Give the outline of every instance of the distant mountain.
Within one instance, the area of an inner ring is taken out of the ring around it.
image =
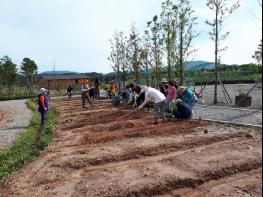
[[[53,74],[58,75],[63,75],[61,74],[65,75],[69,75],[80,74],[78,72],[66,71],[54,71],[56,72],[52,71],[46,71],[38,74],[41,75],[55,75]]]
[[[200,60],[202,61],[187,61],[185,67],[186,70],[190,70],[195,71],[203,69],[213,69],[215,66],[215,64],[211,62],[204,61]]]

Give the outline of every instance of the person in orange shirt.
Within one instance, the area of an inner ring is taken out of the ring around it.
[[[113,82],[111,82],[110,86],[109,90],[110,88],[110,99],[111,97],[111,96],[116,94],[117,88],[116,84]]]
[[[48,110],[48,100],[46,96],[46,91],[48,91],[44,88],[42,88],[39,90],[38,101],[38,111],[40,112],[41,116],[41,125],[44,126],[45,124],[45,119],[46,113]]]

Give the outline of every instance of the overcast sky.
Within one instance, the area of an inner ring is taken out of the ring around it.
[[[56,70],[64,70],[82,72],[99,72],[106,73],[112,71],[110,63],[107,59],[110,53],[110,46],[109,39],[111,39],[115,31],[124,31],[125,35],[129,33],[131,23],[135,22],[137,28],[140,32],[144,32],[147,21],[151,20],[154,15],[159,14],[162,0],[0,0],[0,57],[7,55],[20,67],[21,62],[24,57],[28,57],[35,60],[39,68],[39,72],[53,70],[53,65],[56,64]],[[226,18],[224,25],[224,30],[230,30],[230,36],[222,43],[228,45],[228,50],[222,53],[222,63],[231,64],[240,64],[254,62],[251,57],[256,49],[262,37],[261,24],[262,12],[257,0],[241,0],[241,7],[231,16]],[[209,18],[213,15],[206,6],[207,0],[191,0],[193,8],[198,19],[198,25],[194,28],[201,33],[199,37],[195,39],[193,46],[199,50],[192,59],[199,60],[213,61],[213,44],[208,36],[208,26],[204,24],[205,19]]]

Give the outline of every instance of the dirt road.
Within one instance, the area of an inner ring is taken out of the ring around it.
[[[110,196],[223,196],[261,196],[262,146],[261,140],[262,136],[260,131],[250,128],[210,123],[198,120],[171,122],[165,124],[153,125],[152,115],[147,112],[138,112],[118,121],[113,121],[128,113],[128,110],[120,110],[112,108],[110,103],[106,101],[96,102],[92,109],[81,110],[79,100],[67,101],[57,100],[50,103],[59,107],[60,111],[59,120],[54,141],[37,159],[12,175],[0,188],[0,196]]]

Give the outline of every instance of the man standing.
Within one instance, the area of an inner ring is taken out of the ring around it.
[[[67,91],[68,99],[71,100],[72,95],[73,91],[73,87],[69,84],[68,89],[67,87]]]
[[[85,108],[85,101],[87,100],[89,103],[91,107],[92,105],[91,100],[89,96],[89,88],[87,80],[86,82],[85,80],[82,84],[82,93],[81,97],[82,101],[82,108]]]
[[[165,103],[166,99],[164,95],[158,90],[150,87],[146,87],[144,91],[142,90],[141,86],[139,86],[137,85],[134,89],[135,92],[139,95],[145,92],[145,97],[144,101],[138,108],[138,110],[141,110],[151,99],[154,103],[154,124],[157,125],[158,123],[158,119],[161,118],[162,118],[162,122],[165,123]]]
[[[100,87],[101,83],[100,85],[100,80],[101,79],[97,78],[96,77],[94,85],[95,87],[94,91],[95,93],[95,99],[101,100],[100,99]]]

